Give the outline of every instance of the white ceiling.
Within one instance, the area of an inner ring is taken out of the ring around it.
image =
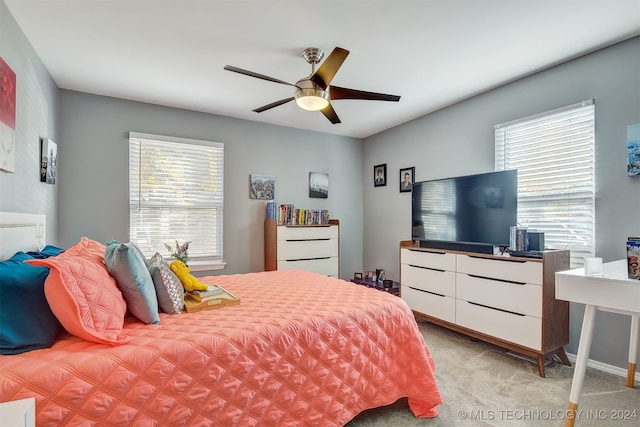
[[[316,131],[363,138],[487,90],[640,33],[640,0],[410,0],[291,0],[287,1],[205,0],[3,0],[60,88],[86,92]],[[320,47],[328,55],[336,45],[351,51],[332,83],[338,86],[402,96],[400,103],[359,100],[336,100],[332,105],[343,123],[332,125],[321,113],[303,111],[292,102],[258,114],[252,109],[293,95],[294,88],[222,70],[228,64],[294,83],[312,70],[300,54],[305,47]]]

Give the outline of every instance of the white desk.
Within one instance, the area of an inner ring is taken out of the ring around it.
[[[585,276],[583,268],[555,273],[556,299],[564,300],[585,304],[584,317],[571,389],[567,416],[565,426],[569,427],[574,425],[580,392],[582,387],[592,340],[594,320],[597,310],[614,312],[631,316],[631,327],[627,383],[627,387],[633,387],[636,367],[638,342],[640,333],[640,280],[628,279],[627,263],[625,259],[603,264],[603,276]]]

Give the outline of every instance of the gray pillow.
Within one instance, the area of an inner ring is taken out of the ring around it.
[[[148,261],[147,266],[155,287],[159,307],[164,312],[170,314],[177,314],[181,313],[184,307],[184,289],[182,284],[178,278],[169,267],[168,263],[164,259],[158,252]]]

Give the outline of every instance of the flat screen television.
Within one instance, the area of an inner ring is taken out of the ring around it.
[[[418,241],[421,247],[488,253],[493,253],[494,247],[509,246],[510,227],[516,225],[517,213],[517,169],[419,182],[414,183],[412,193],[412,240]]]

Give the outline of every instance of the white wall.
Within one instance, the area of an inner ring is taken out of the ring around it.
[[[640,36],[632,39],[501,87],[371,137],[365,140],[363,165],[364,197],[364,269],[386,268],[390,277],[398,278],[399,262],[398,241],[410,239],[411,199],[409,193],[398,193],[398,169],[415,165],[416,181],[494,171],[494,125],[593,98],[596,108],[596,254],[608,261],[624,258],[626,236],[640,234],[640,177],[627,177],[626,172],[626,125],[640,123]],[[626,369],[630,323],[628,317],[600,312],[590,358]],[[566,350],[576,354],[583,313],[583,305],[571,304],[571,342]],[[387,162],[390,173],[389,186],[374,188],[372,183],[373,165]]]
[[[362,265],[362,223],[361,140],[282,127],[72,91],[61,90],[60,101],[59,182],[59,224],[60,244],[64,247],[74,244],[83,236],[104,242],[113,239],[128,241],[129,214],[128,197],[128,133],[132,131],[220,142],[224,143],[225,157],[224,259],[228,264],[225,270],[213,274],[240,273],[263,270],[263,226],[265,215],[265,201],[249,199],[249,177],[252,172],[276,176],[276,203],[292,203],[299,208],[328,209],[332,217],[341,220],[341,276],[348,277]],[[329,196],[326,200],[308,198],[308,172],[329,173]]]

